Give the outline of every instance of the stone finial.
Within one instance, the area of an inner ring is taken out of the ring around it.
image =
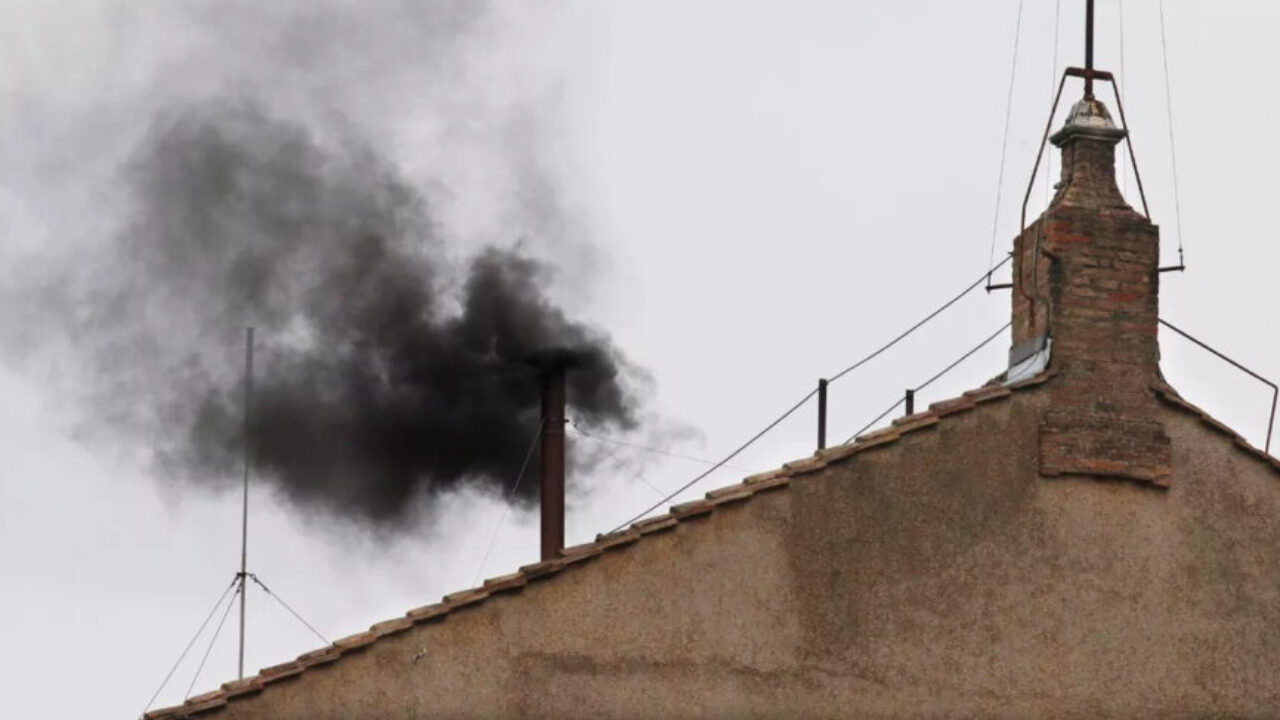
[[[1104,104],[1095,98],[1085,97],[1074,104],[1063,127],[1050,138],[1055,146],[1061,147],[1073,138],[1081,136],[1116,142],[1125,137],[1127,133],[1116,127],[1109,112]]]
[[[1063,127],[1049,139],[1061,149],[1062,159],[1061,177],[1052,206],[1062,205],[1107,208],[1129,208],[1115,182],[1115,147],[1128,133],[1116,127],[1105,105],[1095,98],[1086,97],[1074,104]]]

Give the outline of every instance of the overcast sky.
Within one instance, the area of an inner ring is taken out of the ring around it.
[[[0,4],[0,379],[0,664],[7,713],[17,717],[136,717],[238,565],[240,496],[175,481],[156,471],[147,443],[120,441],[85,404],[85,364],[32,280],[61,267],[89,277],[113,270],[84,264],[120,234],[127,215],[121,171],[166,107],[243,94],[322,135],[357,134],[386,156],[429,201],[453,253],[519,241],[556,269],[546,291],[573,317],[603,328],[644,373],[642,426],[626,440],[700,458],[721,457],[812,388],[977,279],[989,262],[1018,0],[881,2],[381,2],[136,2],[27,0]],[[1161,314],[1268,377],[1280,379],[1275,227],[1280,99],[1271,89],[1280,51],[1274,40],[1280,12],[1262,1],[1165,0],[1186,273],[1162,275]],[[458,491],[402,538],[378,538],[322,515],[298,511],[258,481],[251,496],[250,568],[331,640],[537,559],[537,519],[483,491]],[[994,254],[1008,252],[1058,69],[1082,61],[1082,1],[1062,1],[1055,63],[1055,1],[1025,0]],[[974,293],[918,335],[831,389],[831,435],[841,441],[890,403],[993,332],[1009,317],[1009,295]],[[1176,263],[1178,234],[1157,0],[1123,2],[1125,107],[1166,265]],[[608,446],[615,462],[574,482],[567,525],[570,544],[609,530],[702,471],[698,462]],[[1185,395],[1261,446],[1269,400],[1264,388],[1168,333],[1161,335],[1165,376]],[[256,590],[249,595],[247,670],[284,662],[320,642]],[[815,414],[811,406],[679,501],[812,452]],[[922,406],[977,386],[1004,370],[1009,341],[1002,337],[921,395]],[[1098,0],[1098,66],[1121,72],[1121,1]],[[235,618],[230,619],[193,690],[199,693],[235,676]],[[181,702],[196,667],[189,657],[155,706]],[[1031,217],[1044,208],[1043,186],[1032,193]],[[190,351],[218,355],[241,340]],[[1126,170],[1127,196],[1137,204],[1136,186]],[[571,453],[597,441],[572,437]]]

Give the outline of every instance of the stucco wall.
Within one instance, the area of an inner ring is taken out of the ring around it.
[[[1029,390],[792,481],[790,487],[725,507],[526,587],[379,641],[367,649],[235,701],[213,717],[284,720],[467,717],[591,718],[604,717],[1107,717],[1277,716],[1280,695],[1280,475],[1183,413],[1169,408],[1163,417],[1174,448],[1170,489],[1090,479],[1042,479],[1037,472],[1037,417],[1047,393]]]

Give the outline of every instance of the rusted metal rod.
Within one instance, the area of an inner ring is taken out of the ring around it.
[[[1024,232],[1026,228],[1026,218],[1027,208],[1044,151],[1046,145],[1052,129],[1052,125],[1065,83],[1067,76],[1071,74],[1072,68],[1067,68],[1060,80],[1039,147],[1021,207],[1020,232]]]
[[[1143,206],[1144,215],[1149,221],[1150,213],[1132,143],[1131,135],[1129,131],[1118,84],[1109,72],[1106,78],[1111,84],[1116,101],[1117,107],[1121,122],[1121,128],[1125,133],[1125,141]]]
[[[543,365],[541,375],[541,411],[542,423],[540,468],[541,560],[556,559],[564,545],[565,505],[565,382],[567,362],[562,359],[554,359]]]
[[[1280,398],[1280,388],[1274,383],[1251,370],[1163,319],[1158,319],[1159,323],[1168,328],[1241,371],[1270,387],[1273,391],[1273,395],[1266,436],[1264,451],[1269,453],[1278,402]]]
[[[1085,62],[1087,71],[1092,71],[1094,66],[1093,62],[1094,38],[1094,0],[1086,0]],[[1089,99],[1093,99],[1093,92],[1092,75],[1091,73],[1085,77],[1085,97]]]
[[[1052,127],[1052,123],[1058,106],[1068,73],[1065,71],[1059,82],[1052,105],[1022,204],[1020,220],[1020,235],[1025,233],[1027,208],[1041,161]],[[1036,298],[1038,291],[1038,275],[1037,270],[1040,251],[1040,239],[1041,233],[1037,231],[1036,242],[1031,259],[1032,279],[1036,286],[1035,292],[1027,292],[1021,273],[1015,278],[1014,286],[1028,300],[1030,309],[1030,316],[1035,318]]]
[[[1067,67],[1064,71],[1064,75],[1085,79],[1090,78],[1109,81],[1114,80],[1113,75],[1110,71],[1102,70],[1073,67]]]

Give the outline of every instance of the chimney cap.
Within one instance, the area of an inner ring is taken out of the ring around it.
[[[549,347],[531,353],[523,358],[524,363],[544,373],[560,369],[570,369],[584,365],[588,363],[589,353],[583,349],[561,346],[559,347]]]
[[[1083,137],[1117,142],[1126,136],[1126,131],[1116,127],[1106,106],[1099,100],[1093,97],[1085,97],[1074,104],[1063,127],[1049,139],[1056,146],[1061,147],[1074,138]]]

